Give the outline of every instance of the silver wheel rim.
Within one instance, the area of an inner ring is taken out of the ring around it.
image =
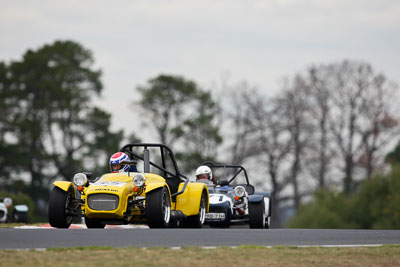
[[[164,190],[163,200],[163,204],[162,202],[163,208],[162,206],[164,217],[164,223],[167,224],[169,223],[170,219],[170,205],[168,197],[165,191]]]
[[[67,214],[65,213],[69,212],[69,208],[68,208],[71,197],[71,192],[70,189],[67,193],[67,197],[65,203],[65,208],[64,213]],[[66,223],[69,224],[72,222],[73,218],[72,216],[67,216],[65,217],[66,219]]]
[[[203,196],[202,199],[199,212],[200,216],[200,223],[203,224],[204,224],[206,211],[204,200]]]
[[[266,219],[265,212],[263,212],[263,228],[265,228],[266,223]]]

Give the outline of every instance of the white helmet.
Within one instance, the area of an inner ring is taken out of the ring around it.
[[[201,175],[205,175],[203,174],[207,175],[207,179],[211,181],[212,179],[212,172],[210,168],[211,167],[205,166],[207,165],[203,165],[199,167],[196,170],[196,179],[199,179],[200,174]]]

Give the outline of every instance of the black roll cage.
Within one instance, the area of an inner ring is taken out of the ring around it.
[[[201,165],[205,165],[213,169],[214,168],[224,168],[224,177],[227,181],[226,176],[226,168],[239,169],[233,176],[232,178],[228,180],[228,184],[230,184],[243,170],[247,184],[250,185],[246,169],[243,166],[239,165],[231,165],[221,164],[217,164],[213,162],[205,162]]]
[[[167,146],[162,144],[154,143],[130,143],[123,146],[120,150],[122,152],[126,152],[132,156],[137,158],[143,160],[144,164],[144,173],[150,173],[150,165],[164,172],[165,179],[167,179],[167,174],[168,174],[177,179],[182,180],[185,182],[183,187],[181,191],[171,194],[171,198],[172,197],[182,194],[185,190],[188,183],[189,183],[189,179],[179,171],[176,160],[174,154],[171,149]],[[160,149],[162,164],[164,166],[160,166],[150,160],[150,151],[147,149],[150,147],[159,147]],[[167,170],[165,158],[165,153],[168,153],[175,169],[175,174],[171,171]],[[133,152],[133,147],[143,147],[143,157]]]

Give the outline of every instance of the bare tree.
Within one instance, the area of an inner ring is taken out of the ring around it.
[[[386,144],[398,134],[398,119],[392,109],[393,94],[397,89],[397,85],[387,81],[383,75],[375,75],[368,64],[357,62],[344,61],[339,63],[311,67],[304,75],[297,75],[288,81],[274,98],[269,99],[254,89],[250,90],[242,84],[243,89],[234,94],[229,120],[232,124],[229,129],[232,142],[229,146],[231,161],[241,165],[247,158],[253,158],[262,163],[272,189],[273,226],[280,226],[280,215],[277,209],[286,201],[292,201],[297,209],[303,197],[310,194],[309,181],[309,173],[314,174],[319,189],[327,186],[327,180],[331,174],[339,171],[343,173],[343,190],[347,193],[353,191],[356,169],[361,163],[369,177],[379,164],[378,159],[384,150]],[[289,189],[293,189],[293,194]]]
[[[318,188],[325,188],[327,177],[329,170],[330,163],[334,153],[330,145],[331,141],[329,131],[328,118],[331,106],[330,99],[330,85],[328,77],[331,74],[324,68],[319,68],[314,66],[308,69],[306,79],[308,84],[306,85],[308,97],[309,97],[310,109],[315,126],[315,131],[314,135],[316,142],[313,150],[318,152],[312,154],[310,158],[309,165],[310,168],[316,166],[316,175],[318,182]]]
[[[249,94],[244,95],[243,102],[247,107],[245,123],[252,133],[249,140],[250,145],[257,154],[257,158],[260,162],[270,179],[271,189],[272,218],[271,227],[277,227],[281,226],[279,210],[281,203],[292,198],[289,196],[284,196],[282,192],[289,183],[288,177],[284,175],[282,170],[285,166],[285,161],[291,148],[290,137],[280,115],[277,111],[276,106],[270,101],[255,91]]]
[[[232,163],[241,165],[248,158],[260,154],[260,147],[254,144],[254,124],[249,116],[249,112],[252,112],[252,96],[257,94],[255,89],[250,87],[247,83],[243,82],[238,86],[241,86],[239,90],[234,91],[231,97],[231,103],[232,107],[227,114],[229,123],[228,128],[228,132],[230,143],[228,150],[228,154],[230,158],[228,161]]]
[[[357,130],[361,113],[361,107],[366,84],[371,71],[369,66],[354,62],[344,61],[339,64],[333,64],[326,66],[331,73],[330,79],[332,79],[331,87],[333,107],[329,117],[330,125],[330,129],[335,139],[336,144],[343,163],[343,170],[344,174],[343,185],[344,192],[348,193],[352,191],[353,187],[353,179],[355,164],[355,160],[361,153],[361,149],[359,145],[359,137],[357,134]]]
[[[280,115],[280,120],[284,125],[288,132],[291,145],[290,153],[291,159],[289,175],[289,180],[293,188],[293,199],[296,210],[299,207],[302,195],[299,180],[302,179],[302,185],[306,176],[301,177],[306,150],[313,135],[313,128],[309,119],[311,115],[310,111],[310,107],[307,94],[307,87],[304,79],[299,76],[295,76],[294,79],[286,81],[283,89],[279,95],[275,99],[276,111],[274,113]]]
[[[329,89],[327,116],[329,123],[329,129],[334,139],[342,169],[344,174],[343,185],[344,192],[348,193],[353,190],[354,184],[355,167],[361,162],[365,168],[368,176],[372,174],[375,168],[376,156],[378,151],[384,149],[384,144],[388,142],[396,131],[397,121],[391,110],[393,98],[392,94],[397,87],[393,83],[387,82],[383,75],[375,75],[371,66],[366,63],[346,60],[340,63],[319,66],[318,71],[313,71],[315,77],[317,72],[326,74],[317,82]]]
[[[359,133],[361,136],[361,145],[363,150],[363,154],[358,161],[366,170],[366,174],[367,178],[371,176],[381,161],[378,160],[379,152],[385,149],[387,144],[394,139],[392,138],[399,134],[398,122],[399,118],[395,114],[393,107],[395,106],[397,86],[396,84],[388,81],[385,76],[381,75],[371,75],[363,99],[361,109],[361,121],[359,129]]]
[[[270,99],[259,93],[257,89],[246,87],[248,84],[242,84],[242,88],[233,94],[232,103],[234,107],[229,117],[231,124],[229,130],[232,137],[229,147],[230,155],[233,162],[241,164],[250,158],[256,159],[262,166],[261,170],[266,173],[264,183],[268,181],[271,187],[273,227],[282,226],[279,211],[283,203],[293,200],[297,209],[304,194],[300,189],[299,180],[302,169],[302,161],[307,143],[311,137],[311,126],[307,121],[308,109],[305,86],[299,76],[291,84],[287,84],[287,88],[277,97]],[[290,184],[293,188],[293,196],[288,189]]]

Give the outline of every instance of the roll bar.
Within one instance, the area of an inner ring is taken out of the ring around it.
[[[179,179],[183,178],[185,183],[181,191],[171,194],[172,197],[182,194],[184,192],[189,181],[189,179],[179,171],[176,160],[174,154],[171,149],[167,146],[163,144],[155,143],[130,143],[123,146],[120,150],[122,152],[127,152],[132,156],[137,158],[143,160],[144,164],[144,173],[150,173],[150,165],[164,172],[165,176],[168,174]],[[160,166],[150,160],[150,154],[149,147],[156,147],[160,148],[161,158],[163,166]],[[175,174],[172,170],[167,170],[165,158],[165,152],[169,155],[172,161],[175,170]],[[133,152],[133,147],[143,147],[143,157]]]
[[[211,168],[225,168],[223,169],[230,168],[239,169],[233,176],[232,178],[228,180],[228,184],[231,183],[243,170],[247,184],[249,184],[250,185],[246,169],[243,166],[239,165],[233,165],[221,164],[217,164],[213,162],[207,161],[209,162],[205,162],[201,165],[205,165]],[[226,173],[225,171],[225,175],[226,177]]]

